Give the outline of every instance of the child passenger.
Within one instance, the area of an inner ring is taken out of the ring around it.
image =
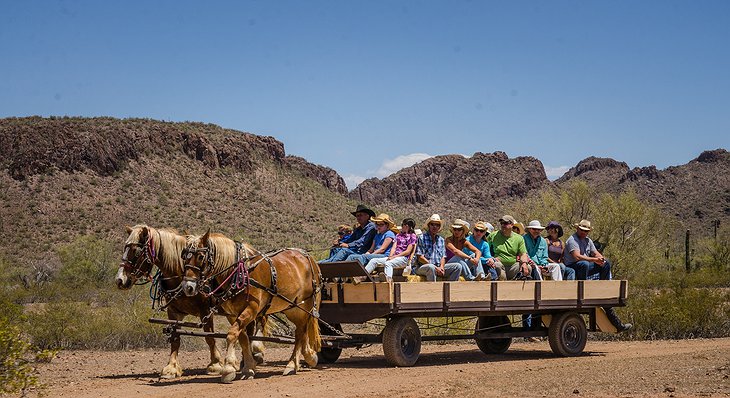
[[[373,272],[381,263],[384,267],[384,272],[379,275],[382,282],[391,282],[393,275],[393,268],[398,267],[406,267],[411,256],[415,249],[417,241],[417,237],[414,231],[415,227],[415,221],[409,217],[403,220],[400,232],[396,236],[395,241],[387,257],[372,258],[367,264],[365,268],[368,273]]]

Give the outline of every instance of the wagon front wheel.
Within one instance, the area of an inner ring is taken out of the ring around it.
[[[319,363],[330,364],[335,363],[341,355],[342,349],[338,347],[327,347],[323,345],[320,350],[317,354]],[[335,335],[335,332],[331,330],[327,327],[320,321],[320,330],[322,335]],[[336,323],[331,325],[341,333],[343,329],[339,323]]]
[[[507,331],[511,328],[509,318],[505,315],[503,316],[480,316],[478,319],[475,332],[503,332]],[[482,352],[486,354],[502,354],[508,350],[512,342],[512,338],[480,338],[475,338],[477,345]]]
[[[401,317],[388,320],[383,332],[383,349],[385,357],[388,363],[395,366],[409,367],[415,364],[420,354],[421,344],[421,334],[417,324],[413,318],[407,317]]]
[[[556,355],[563,356],[579,356],[583,351],[587,341],[587,328],[584,320],[580,315],[570,312],[566,312],[553,317],[550,323],[549,330],[549,341],[551,349]]]

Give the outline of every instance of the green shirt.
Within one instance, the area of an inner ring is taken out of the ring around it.
[[[523,237],[517,233],[512,233],[509,237],[505,237],[500,231],[494,231],[489,235],[487,239],[493,250],[494,257],[498,258],[504,266],[508,267],[512,265],[516,262],[516,257],[527,252]]]

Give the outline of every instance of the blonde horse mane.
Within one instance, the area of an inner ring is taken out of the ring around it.
[[[209,274],[216,274],[223,271],[227,268],[231,267],[237,261],[236,242],[222,234],[216,233],[210,233],[208,239],[208,246],[212,252],[210,255],[214,254],[213,261],[213,269],[208,271]],[[187,236],[187,243],[188,247],[199,247],[201,242],[202,236]],[[258,254],[248,243],[242,243],[244,249],[250,258]]]
[[[132,230],[126,242],[127,244],[139,242],[143,228],[147,228],[149,236],[152,236],[152,241],[157,258],[156,265],[163,273],[168,274],[181,275],[184,273],[183,262],[180,255],[185,246],[185,237],[178,234],[176,230],[169,228],[156,229],[145,224],[138,224],[131,228]]]

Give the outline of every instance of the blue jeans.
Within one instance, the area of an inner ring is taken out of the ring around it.
[[[563,276],[563,280],[575,280],[575,271],[573,268],[567,267],[562,263],[559,263]]]
[[[473,272],[470,266],[472,264],[467,260],[455,255],[449,259],[446,264],[458,264],[460,267],[460,276],[463,276],[466,281],[472,281],[478,273]],[[478,266],[481,268],[481,265]],[[481,272],[483,273],[483,269]]]
[[[457,263],[446,263],[444,266],[444,278],[449,281],[458,281],[459,277],[461,274],[461,265]],[[416,274],[419,275],[426,276],[426,280],[434,282],[436,281],[436,265],[428,263],[430,264],[425,264],[419,265],[416,270]]]
[[[487,260],[483,259],[482,258],[481,262],[483,270],[487,270],[486,271],[490,276],[492,281],[494,281],[498,280],[498,276],[499,276],[497,268],[493,268],[488,266],[487,264]]]
[[[325,263],[343,261],[351,254],[358,254],[348,248],[343,248],[339,247],[337,248],[333,248],[330,252],[330,257],[319,262],[321,263]]]
[[[600,280],[611,280],[611,266],[608,260],[605,261],[604,265],[600,266],[588,261],[582,260],[572,264],[566,264],[566,267],[571,268],[575,271],[575,279],[581,280],[594,279],[597,274]]]
[[[361,264],[363,265],[367,265],[370,260],[375,258],[388,257],[384,254],[375,254],[369,253],[371,254],[352,254],[347,257],[345,261],[357,261]]]

